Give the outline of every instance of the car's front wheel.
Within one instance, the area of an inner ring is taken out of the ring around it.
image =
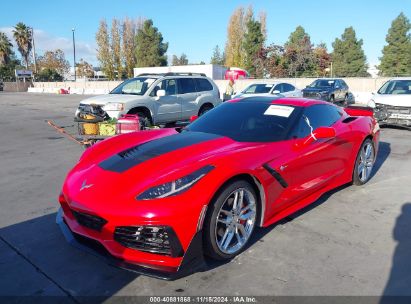
[[[205,253],[209,256],[215,259],[222,260],[231,259],[242,251],[250,239],[256,223],[257,215],[257,196],[252,186],[247,181],[239,180],[230,183],[223,187],[210,205],[204,224],[204,235]]]
[[[356,185],[362,185],[366,183],[370,179],[373,167],[375,160],[375,150],[374,145],[372,140],[368,138],[362,144],[357,156],[353,174],[353,183]]]

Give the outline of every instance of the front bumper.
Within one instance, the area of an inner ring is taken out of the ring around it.
[[[174,280],[188,275],[198,271],[204,270],[206,266],[202,249],[202,232],[201,230],[196,233],[191,241],[189,246],[186,251],[179,266],[175,268],[171,267],[133,263],[123,259],[112,256],[109,252],[99,241],[74,232],[70,228],[66,222],[63,215],[63,211],[60,207],[56,218],[56,222],[59,226],[63,234],[68,242],[75,247],[105,260],[109,264],[129,271],[148,276],[166,280]]]
[[[390,126],[398,126],[406,128],[411,130],[411,107],[402,107],[377,104],[374,111],[374,115],[380,125],[385,126],[383,125]]]

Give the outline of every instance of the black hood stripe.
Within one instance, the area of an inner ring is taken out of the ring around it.
[[[219,138],[222,136],[207,133],[195,132],[189,132],[184,132],[177,134],[156,139],[133,147],[116,154],[100,163],[99,166],[103,169],[120,173],[125,171],[143,162],[170,152],[196,144]]]

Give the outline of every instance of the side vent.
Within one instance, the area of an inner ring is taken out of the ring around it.
[[[350,116],[350,117],[345,118],[342,122],[347,124],[357,119],[357,117]]]

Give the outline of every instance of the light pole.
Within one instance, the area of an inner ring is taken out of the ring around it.
[[[76,58],[75,41],[75,28],[72,28],[72,35],[73,45],[73,49],[74,65],[74,81],[76,81]]]

